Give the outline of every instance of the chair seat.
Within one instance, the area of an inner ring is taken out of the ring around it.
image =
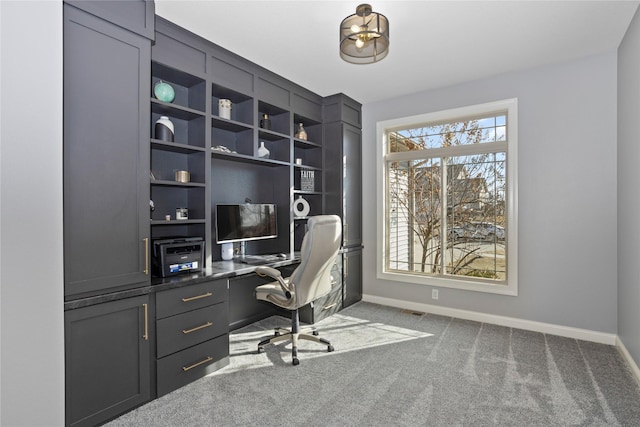
[[[266,296],[270,294],[274,294],[281,298],[286,299],[285,293],[281,287],[278,282],[273,282],[265,284],[256,287],[255,290],[256,294],[256,298],[259,299],[266,300]]]
[[[273,282],[265,284],[255,287],[255,293],[256,299],[270,302],[285,308],[290,307],[291,302],[291,298],[288,298],[285,292],[282,288],[278,282]]]

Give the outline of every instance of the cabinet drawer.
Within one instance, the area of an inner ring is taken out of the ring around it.
[[[229,340],[228,333],[224,335],[158,360],[157,365],[157,393],[159,397],[186,384],[217,370],[229,363],[228,357],[229,353]]]
[[[228,334],[228,306],[226,302],[163,319],[157,321],[157,357],[160,358],[188,347],[198,344],[223,334]]]
[[[300,320],[305,323],[313,324],[341,310],[342,308],[342,288],[338,287],[326,295],[305,306],[300,309]]]
[[[197,309],[210,305],[219,303],[227,300],[228,291],[226,279],[196,284],[156,293],[156,313],[158,319]]]

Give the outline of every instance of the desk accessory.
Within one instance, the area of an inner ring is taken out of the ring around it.
[[[310,210],[310,207],[308,202],[301,196],[299,196],[299,198],[294,201],[293,206],[293,212],[295,216],[300,217],[305,217],[309,214]]]
[[[301,175],[300,186],[302,191],[311,191],[309,192],[315,191],[315,176],[314,171],[302,170]]]
[[[260,141],[260,146],[257,152],[259,158],[264,158],[268,159],[270,155],[270,151],[264,146],[264,142],[262,141]]]
[[[175,92],[172,86],[161,80],[155,84],[154,89],[154,95],[158,100],[171,103],[175,98]]]
[[[188,220],[188,208],[176,208],[176,220]]]
[[[260,121],[260,128],[267,129],[265,130],[270,130],[271,128],[271,121],[268,115],[268,114],[265,113]]]
[[[186,183],[190,182],[190,174],[188,171],[180,170],[175,172],[175,181],[182,183]]]
[[[302,140],[307,140],[307,133],[304,128],[303,123],[299,123],[297,132],[296,132],[294,136],[299,139]]]
[[[155,122],[155,138],[162,141],[170,142],[174,142],[174,125],[171,121],[167,116],[162,116]]]
[[[230,99],[219,99],[218,105],[219,107],[219,117],[227,119],[231,119],[231,117],[232,103]]]

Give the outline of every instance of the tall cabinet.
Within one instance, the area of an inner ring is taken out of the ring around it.
[[[361,105],[356,101],[342,94],[326,97],[324,101],[325,175],[325,213],[338,215],[342,218],[343,224],[342,258],[343,290],[343,308],[348,306],[362,299],[362,192],[361,153],[362,149],[361,132]]]
[[[149,147],[148,136],[149,110],[146,96],[149,86],[150,42],[146,25],[153,14],[152,3],[126,2],[122,20],[115,23],[98,17],[115,8],[107,2],[79,1],[64,4],[64,248],[65,300],[149,284],[150,279],[148,258],[149,230],[148,221],[149,199]],[[129,13],[126,9],[136,11],[143,21],[139,32],[130,30]],[[115,11],[110,18],[116,20]]]
[[[145,295],[73,309],[73,305],[82,299],[150,285],[149,256],[149,115],[150,58],[154,11],[153,2],[66,1],[64,5],[64,249],[65,295],[66,424],[76,426],[98,424],[151,399],[151,351],[154,333],[150,317],[154,314],[151,298]]]

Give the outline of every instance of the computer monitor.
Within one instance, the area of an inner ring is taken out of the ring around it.
[[[224,243],[239,242],[253,240],[276,238],[277,234],[276,204],[256,204],[247,203],[243,204],[216,204],[216,243]]]

